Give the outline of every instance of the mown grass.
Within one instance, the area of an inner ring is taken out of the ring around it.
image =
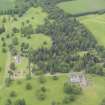
[[[79,18],[80,22],[84,24],[87,28],[88,30],[89,28],[89,31],[93,33],[94,36],[100,45],[104,45],[105,47],[105,15],[91,15],[89,16],[84,16]]]
[[[72,14],[76,14],[88,12],[93,12],[98,10],[102,10],[105,9],[105,1],[103,0],[73,0],[71,1],[63,2],[59,4],[58,3],[58,7],[62,9],[66,12]]]

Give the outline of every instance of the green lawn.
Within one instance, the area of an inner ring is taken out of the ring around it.
[[[92,32],[94,36],[97,40],[100,45],[104,45],[105,47],[105,15],[92,15],[88,16],[84,16],[79,18],[80,22],[84,24],[87,28],[88,29]]]
[[[66,12],[72,14],[76,14],[88,12],[93,12],[94,11],[101,10],[105,9],[105,0],[73,0],[71,1],[63,2],[59,4],[58,3],[58,7],[59,7],[65,11]]]
[[[17,93],[17,97],[11,99],[16,100],[18,98],[24,98],[26,100],[27,104],[28,105],[51,105],[51,102],[55,100],[55,101],[60,102],[61,102],[65,94],[64,95],[63,88],[64,84],[67,79],[68,81],[68,76],[64,75],[66,76],[60,76],[58,80],[56,81],[51,78],[53,77],[46,77],[46,81],[47,80],[45,84],[42,84],[47,88],[46,99],[43,101],[41,101],[37,100],[36,95],[35,96],[37,89],[42,85],[38,82],[37,78],[33,78],[32,80],[21,80],[22,82],[22,84],[17,84],[17,81],[14,81],[10,88],[5,88],[2,90],[0,90],[0,105],[4,105],[5,104],[5,100],[8,98],[11,91],[16,91]],[[99,104],[101,101],[105,96],[105,77],[92,76],[88,76],[89,81],[90,79],[90,84],[87,88],[83,89],[83,91],[82,95],[78,96],[76,100],[72,103],[68,104],[69,105],[99,105]],[[27,90],[25,89],[26,83],[31,83],[33,88],[31,89],[33,90]]]

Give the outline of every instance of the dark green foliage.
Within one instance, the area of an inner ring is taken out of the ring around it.
[[[12,44],[14,45],[18,45],[19,44],[18,37],[14,37],[12,40]]]
[[[32,85],[29,83],[26,84],[26,89],[29,90],[33,89],[32,88]]]
[[[17,95],[18,94],[14,91],[11,91],[10,96],[11,97],[16,97]]]
[[[21,28],[21,32],[23,35],[28,37],[28,36],[33,34],[34,32],[32,25],[29,24],[28,26],[25,26]]]
[[[65,96],[63,100],[63,103],[66,104],[67,104],[74,101],[75,100],[75,96],[73,95],[67,95],[69,96]]]
[[[73,84],[69,83],[65,83],[64,86],[64,92],[67,94],[72,94],[76,95],[81,94],[82,90],[80,86],[78,85]]]
[[[38,90],[36,95],[37,99],[42,101],[45,100],[46,96],[46,93],[40,90]]]
[[[40,75],[38,78],[39,82],[42,84],[46,82],[46,80],[44,76],[45,75]]]
[[[100,105],[105,105],[105,99],[103,99]]]
[[[43,92],[46,92],[47,91],[46,87],[43,86],[39,89]]]
[[[7,99],[5,102],[5,105],[12,105],[12,103],[11,99]]]
[[[4,25],[0,26],[0,34],[4,33],[6,31]]]
[[[22,26],[20,30],[23,35],[28,38],[32,37],[30,35],[36,32],[37,33],[42,33],[46,35],[49,35],[52,39],[52,46],[49,50],[45,48],[40,48],[40,49],[36,51],[36,50],[31,52],[32,54],[30,59],[30,63],[37,64],[39,69],[44,71],[44,73],[49,72],[52,74],[57,73],[55,72],[67,73],[71,71],[72,70],[78,71],[82,70],[86,70],[86,72],[91,73],[100,74],[98,75],[103,75],[103,70],[101,69],[94,71],[95,69],[93,71],[94,65],[98,64],[96,63],[101,63],[97,56],[99,53],[99,56],[103,57],[104,56],[105,57],[104,49],[102,54],[100,51],[101,47],[96,45],[98,44],[97,43],[95,39],[89,31],[80,23],[79,22],[76,18],[71,16],[71,15],[64,13],[65,12],[56,7],[57,4],[65,0],[16,0],[16,4],[15,8],[17,12],[18,11],[19,16],[22,16],[27,10],[29,8],[32,6],[41,6],[45,12],[48,12],[48,19],[46,19],[44,25],[39,26],[35,31],[32,25],[30,25],[30,20],[27,20],[27,26],[24,25],[24,21],[22,24]],[[23,43],[21,45],[21,55],[26,57],[28,56],[29,44]],[[95,50],[98,52],[97,55],[87,55],[83,56],[83,59],[77,52],[87,51],[88,52],[91,50]],[[16,55],[16,48],[12,47],[11,53],[15,52]],[[18,32],[19,30],[14,27],[13,32]],[[43,44],[45,45],[48,43],[44,42]],[[52,19],[53,19],[53,21],[49,21]],[[92,64],[93,64],[93,66],[89,65]]]
[[[18,99],[17,101],[16,99],[15,105],[26,105],[26,103],[24,99]]]
[[[10,65],[10,69],[14,71],[15,69],[16,71],[16,66],[14,62],[13,61]]]
[[[13,33],[18,33],[19,31],[19,29],[18,29],[15,27],[12,29]]]
[[[6,78],[5,83],[6,86],[9,87],[11,85],[12,81],[10,78]]]
[[[44,48],[42,48],[37,51],[33,52],[32,61],[32,63],[37,63],[37,64],[41,70],[44,70],[44,72],[49,72],[53,74],[53,73],[58,72],[66,73],[68,72],[75,67],[76,63],[78,63],[81,58],[74,52],[81,51],[87,51],[90,49],[94,49],[96,45],[96,41],[92,36],[92,35],[88,30],[84,28],[84,26],[79,23],[76,19],[71,17],[65,13],[61,10],[55,7],[55,3],[56,4],[64,0],[57,0],[51,1],[45,0],[43,1],[39,0],[38,3],[38,4],[44,8],[44,10],[48,12],[49,14],[49,19],[54,19],[54,22],[50,22],[49,20],[46,20],[44,25],[43,26],[39,26],[36,31],[38,33],[43,33],[51,36],[52,40],[53,41],[52,46],[50,50],[48,50]],[[82,69],[84,69],[81,64],[77,66],[77,68]],[[43,62],[47,62],[46,64]],[[79,68],[80,67],[82,68]]]
[[[32,78],[30,74],[27,74],[26,77],[27,80],[31,80]]]
[[[51,78],[53,78],[53,80],[58,80],[59,78],[59,77],[55,75]]]
[[[66,97],[65,95],[62,102],[65,104],[67,104],[71,102],[75,101],[76,97],[77,96],[81,94],[82,92],[82,87],[81,89],[80,85],[69,83],[65,83],[64,86],[64,92],[66,93]]]

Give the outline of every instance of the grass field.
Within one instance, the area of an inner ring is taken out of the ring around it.
[[[20,84],[21,85],[17,84],[17,81],[13,82],[13,83],[10,88],[5,88],[1,91],[0,92],[0,105],[4,105],[5,104],[5,100],[9,97],[11,91],[16,91],[17,95],[17,97],[12,99],[14,100],[18,98],[24,98],[26,100],[27,104],[28,105],[51,105],[51,102],[54,101],[61,102],[65,95],[63,91],[63,87],[65,82],[68,78],[68,76],[66,75],[64,76],[60,76],[58,80],[55,81],[51,78],[53,77],[46,77],[46,83],[42,85],[47,86],[45,87],[47,88],[46,99],[43,101],[41,101],[37,100],[36,95],[35,95],[37,90],[41,85],[38,81],[37,78],[33,78],[32,80],[21,80],[22,83]],[[101,101],[103,97],[104,99],[105,95],[105,88],[104,90],[105,84],[105,77],[92,76],[88,76],[88,79],[91,80],[91,85],[83,90],[83,94],[76,98],[78,99],[72,103],[68,104],[69,105],[99,105],[99,104]],[[31,89],[33,90],[26,90],[25,87],[27,83],[31,83],[33,88]]]
[[[0,0],[0,10],[4,10],[2,11],[10,9],[14,9],[14,4],[15,0]]]
[[[59,7],[65,11],[66,12],[72,14],[76,14],[88,12],[93,12],[98,10],[102,10],[105,9],[105,0],[75,0],[71,1],[63,2],[59,4],[58,3],[58,7]]]
[[[17,92],[17,98],[22,98],[26,99],[27,105],[51,105],[51,103],[53,100],[60,101],[63,97],[64,93],[63,95],[63,86],[65,81],[67,77],[65,76],[59,77],[59,80],[56,81],[52,80],[52,77],[46,77],[47,82],[44,84],[43,84],[47,89],[47,96],[45,101],[38,101],[36,97],[36,92],[37,90],[41,85],[36,78],[33,78],[33,79],[29,81],[25,80],[21,80],[22,82],[22,84],[20,85],[17,84],[17,81],[14,82],[10,88],[6,88],[2,90],[4,91],[0,91],[1,95],[0,93],[0,105],[4,105],[5,103],[5,101],[9,95],[9,93],[13,90]],[[28,91],[25,89],[26,83],[31,83],[33,88],[31,89],[33,90],[28,90]],[[15,101],[15,98],[14,99]]]
[[[104,45],[105,47],[105,15],[91,15],[89,16],[84,16],[79,18],[80,22],[84,24],[87,28],[88,29],[92,32],[95,37],[100,45]]]

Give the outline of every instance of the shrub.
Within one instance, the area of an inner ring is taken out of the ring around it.
[[[58,76],[55,75],[51,78],[53,78],[53,80],[58,80]]]
[[[17,95],[18,94],[14,91],[11,91],[10,96],[11,97],[16,97]]]
[[[12,80],[10,78],[6,78],[5,83],[5,84],[8,88],[11,84]]]
[[[29,74],[27,74],[26,77],[27,80],[31,80],[31,75]]]
[[[26,105],[26,103],[24,99],[19,99],[15,101],[15,105]]]
[[[32,88],[32,85],[29,83],[26,84],[26,89],[29,90],[33,89]]]
[[[69,83],[65,83],[64,86],[64,92],[68,94],[73,94],[77,95],[81,93],[81,87],[78,85],[73,84]]]
[[[42,75],[38,77],[39,82],[41,83],[45,83],[46,81],[45,77]]]
[[[47,91],[46,87],[43,86],[40,88],[42,92],[46,92]]]
[[[75,100],[76,96],[74,95],[67,95],[69,96],[65,96],[63,100],[63,103],[66,104],[67,104]]]
[[[44,92],[40,91],[38,91],[36,97],[37,95],[37,99],[40,100],[45,100],[46,96],[46,94]]]
[[[20,85],[21,83],[22,85],[22,81],[18,80],[17,83],[18,84]]]
[[[7,99],[5,102],[5,105],[12,105],[12,103],[11,99]]]
[[[105,99],[103,99],[100,105],[105,105]]]
[[[5,53],[7,52],[6,48],[2,48],[2,52]]]
[[[51,104],[52,105],[57,105],[56,101],[52,101]]]

